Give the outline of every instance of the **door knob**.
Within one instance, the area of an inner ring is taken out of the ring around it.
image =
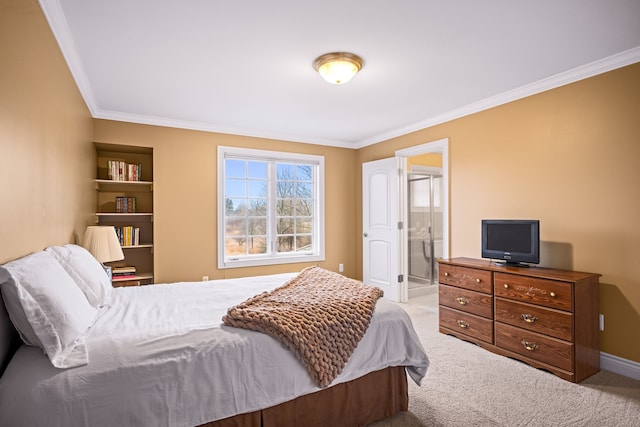
[[[368,237],[368,233],[364,232],[366,233],[363,233],[363,235],[365,238]]]

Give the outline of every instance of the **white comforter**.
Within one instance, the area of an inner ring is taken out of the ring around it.
[[[275,405],[318,390],[301,363],[283,346],[267,335],[252,331],[222,326],[221,319],[227,309],[260,292],[280,286],[296,273],[237,279],[157,285],[114,289],[112,301],[109,307],[100,312],[86,339],[89,355],[89,365],[66,370],[54,368],[39,348],[21,346],[0,381],[0,426],[191,426]],[[410,376],[418,384],[426,373],[428,360],[406,313],[395,304],[381,298],[377,304],[370,326],[344,369],[332,384],[349,381],[369,372],[392,366],[406,366]]]

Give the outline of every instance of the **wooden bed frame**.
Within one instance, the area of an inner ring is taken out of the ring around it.
[[[249,413],[242,414],[204,424],[202,427],[272,427],[287,425],[322,426],[330,425],[341,426],[363,426],[394,415],[399,412],[408,410],[408,392],[407,377],[404,367],[391,367],[362,376],[349,382],[335,385],[314,393],[308,394],[272,407]],[[11,359],[19,347],[23,344],[6,311],[4,303],[0,294],[0,378],[4,372]]]

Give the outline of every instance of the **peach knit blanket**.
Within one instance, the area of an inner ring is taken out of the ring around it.
[[[304,364],[314,382],[321,388],[327,387],[343,369],[368,327],[377,301],[384,293],[381,289],[365,285],[360,282],[318,267],[309,267],[282,286],[271,291],[259,294],[234,307],[229,308],[222,320],[225,325],[253,330],[265,333],[280,341]]]

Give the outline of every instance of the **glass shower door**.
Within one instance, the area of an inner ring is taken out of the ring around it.
[[[437,259],[442,257],[442,222],[441,195],[442,177],[435,175],[409,174],[409,195],[408,199],[409,207],[409,231],[408,235],[409,245],[409,280],[416,283],[428,285],[437,283],[438,271]]]

